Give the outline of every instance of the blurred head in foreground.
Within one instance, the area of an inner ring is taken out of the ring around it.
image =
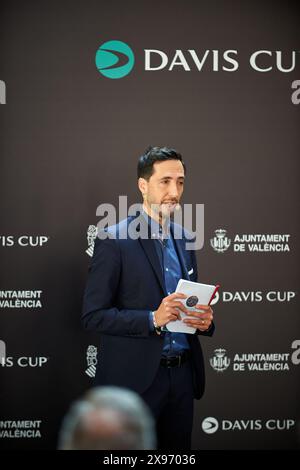
[[[116,387],[96,387],[87,392],[81,399],[73,403],[63,421],[59,436],[58,448],[62,450],[149,450],[155,449],[156,443],[154,420],[147,406],[137,394],[129,390]]]

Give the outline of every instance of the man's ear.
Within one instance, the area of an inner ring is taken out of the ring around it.
[[[148,184],[146,180],[144,178],[140,177],[138,180],[138,185],[139,189],[143,195],[144,194],[147,192],[147,188]]]

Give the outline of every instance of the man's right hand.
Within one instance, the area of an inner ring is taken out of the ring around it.
[[[158,327],[162,327],[171,321],[179,320],[181,319],[179,310],[185,313],[189,312],[187,309],[180,301],[176,301],[176,299],[183,299],[187,298],[187,295],[180,293],[173,293],[163,299],[158,309],[154,313],[155,320]]]

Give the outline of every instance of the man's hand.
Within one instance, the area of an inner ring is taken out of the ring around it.
[[[188,310],[180,301],[176,301],[176,299],[185,299],[187,296],[181,293],[173,293],[163,299],[159,307],[154,314],[156,323],[158,327],[162,327],[171,321],[179,320],[181,319],[179,309],[186,314],[188,314]]]
[[[187,324],[187,325],[198,329],[201,331],[205,331],[209,329],[212,323],[213,319],[213,311],[210,306],[197,304],[194,308],[200,310],[203,312],[189,311],[188,311],[187,315],[189,316],[182,321]]]

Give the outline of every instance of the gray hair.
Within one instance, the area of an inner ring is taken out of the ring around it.
[[[63,421],[59,436],[58,448],[62,450],[82,450],[86,449],[97,450],[150,450],[155,449],[156,441],[154,420],[148,407],[136,393],[127,389],[112,387],[96,387],[87,392],[81,399],[73,403]]]

